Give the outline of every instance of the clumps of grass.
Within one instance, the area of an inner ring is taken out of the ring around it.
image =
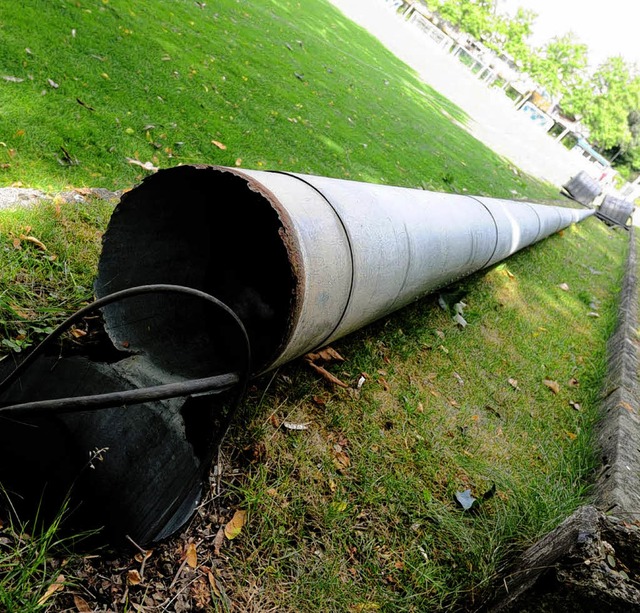
[[[66,551],[64,540],[59,537],[59,529],[67,510],[64,506],[54,520],[47,526],[43,526],[36,520],[30,527],[10,515],[7,521],[0,519],[0,609],[9,613],[35,613],[45,610],[55,598],[56,592],[64,587],[65,579],[61,566],[60,551]]]
[[[618,293],[628,236],[591,219],[543,242],[464,282],[466,329],[458,327],[432,296],[333,345],[348,361],[333,367],[336,376],[354,383],[365,373],[366,382],[360,391],[331,389],[296,363],[282,368],[266,392],[258,385],[254,400],[229,440],[228,453],[238,448],[259,452],[245,454],[244,474],[230,484],[236,504],[249,510],[247,530],[230,551],[229,593],[240,606],[296,611],[327,610],[476,610],[491,593],[491,586],[514,554],[557,525],[588,497],[596,461],[592,430],[598,414],[598,397],[605,371],[606,342],[615,324]],[[454,495],[468,489],[479,502],[472,511],[463,511]],[[292,431],[282,425],[286,419],[310,424],[308,430]],[[544,380],[558,383],[556,392]]]
[[[110,202],[86,196],[86,199],[66,201],[60,198],[40,203],[37,207],[0,212],[0,251],[2,259],[0,270],[0,356],[22,351],[51,331],[52,327],[91,298],[94,277],[101,246],[101,236],[114,206]]]

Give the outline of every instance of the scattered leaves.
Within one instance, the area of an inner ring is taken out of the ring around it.
[[[69,331],[72,336],[77,339],[81,338],[87,335],[87,332],[81,329],[75,328],[77,327],[72,327]]]
[[[342,471],[349,467],[351,463],[350,458],[347,453],[341,450],[337,452],[334,448],[334,463],[337,469]]]
[[[153,165],[153,163],[149,161],[145,162],[140,161],[132,158],[126,158],[127,162],[131,164],[139,166],[144,169],[153,172],[159,171],[159,168]]]
[[[468,489],[461,492],[455,492],[455,499],[465,511],[471,510],[473,506],[477,499],[471,495],[471,491],[472,490]]]
[[[64,584],[65,578],[63,574],[59,574],[53,583],[49,585],[43,596],[39,599],[37,604],[40,606],[44,605],[51,597],[54,594],[59,591],[64,589]]]
[[[547,387],[555,394],[558,394],[560,390],[560,387],[557,381],[552,380],[548,379],[544,379],[543,384]]]
[[[34,245],[39,249],[46,252],[47,250],[46,246],[40,240],[35,237],[26,235],[20,235],[20,240],[28,242]],[[15,243],[14,241],[14,245],[15,247]]]
[[[187,545],[185,553],[185,560],[188,566],[193,569],[197,568],[197,551],[195,543],[192,542]]]
[[[628,402],[624,401],[620,401],[618,404],[619,407],[623,408],[628,411],[628,412],[633,414],[635,412],[634,409]]]
[[[513,378],[509,378],[508,381],[508,382],[515,390],[519,390],[518,382],[517,380]]]
[[[211,140],[211,143],[217,147],[222,150],[226,150],[228,148],[224,144],[220,142],[215,140]]]
[[[582,410],[581,405],[578,403],[571,400],[570,402],[569,400],[569,405],[575,410],[579,412]]]
[[[284,421],[283,424],[284,427],[289,430],[298,431],[308,430],[310,423],[311,422],[299,423],[287,421]]]
[[[135,569],[127,571],[127,583],[132,586],[139,585],[142,581],[139,571]]]
[[[330,347],[325,347],[319,351],[306,354],[303,359],[308,365],[330,383],[345,388],[349,386],[316,362],[326,363],[333,362],[333,361],[344,362],[344,358],[336,351]]]
[[[244,510],[237,510],[231,520],[225,525],[224,532],[225,535],[228,540],[232,540],[236,538],[241,532],[246,522],[246,516],[247,512]]]
[[[92,613],[93,609],[92,608],[85,599],[78,595],[73,595],[73,599],[76,609],[78,613]]]
[[[225,531],[224,527],[222,525],[218,530],[215,537],[213,543],[215,556],[219,556],[222,547],[224,543]]]

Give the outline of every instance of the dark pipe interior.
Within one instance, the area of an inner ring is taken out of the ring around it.
[[[70,491],[75,527],[90,528],[108,524],[107,536],[112,542],[128,534],[141,544],[168,535],[188,518],[199,495],[201,479],[228,425],[232,403],[224,394],[219,396],[203,395],[91,412],[27,415],[14,418],[0,416],[0,483],[8,489],[16,506],[28,514],[40,511],[42,520],[50,519]],[[198,288],[228,304],[243,322],[250,338],[255,372],[269,363],[286,340],[295,286],[287,251],[281,238],[282,222],[266,198],[251,190],[244,179],[213,168],[178,167],[158,173],[124,196],[114,213],[105,236],[96,285],[98,297],[131,287],[162,283]],[[245,355],[239,332],[225,317],[218,317],[201,301],[187,296],[150,294],[102,307],[105,327],[117,351],[73,357],[43,356],[0,397],[0,405],[130,389],[236,371]],[[87,467],[88,456],[95,448],[109,448],[94,468]]]
[[[242,320],[250,337],[254,371],[259,371],[276,355],[287,334],[294,284],[287,252],[280,236],[282,225],[276,212],[264,197],[250,189],[244,179],[213,168],[178,167],[155,174],[123,197],[115,212],[105,235],[96,288],[98,297],[128,287],[153,283],[167,283],[193,287],[213,295],[229,305]],[[225,346],[233,353],[234,339],[206,314],[205,305],[186,303],[178,297],[146,297],[107,307],[103,311],[107,329],[115,344],[137,351],[143,349],[164,370],[188,377],[202,376],[203,368],[210,373],[212,363],[220,362],[222,370],[229,355],[220,355],[219,346]]]

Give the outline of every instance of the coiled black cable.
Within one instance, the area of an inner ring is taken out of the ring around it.
[[[251,355],[249,338],[242,322],[231,308],[215,297],[196,289],[182,286],[165,284],[152,284],[125,289],[105,296],[80,309],[61,324],[38,345],[20,365],[0,383],[0,395],[24,373],[49,344],[58,338],[70,327],[91,312],[114,302],[140,295],[156,293],[176,293],[189,295],[206,301],[225,313],[238,328],[243,344],[244,363],[240,368],[238,373],[234,372],[186,381],[124,391],[30,402],[5,406],[0,406],[0,414],[31,412],[68,412],[96,410],[191,395],[198,393],[220,393],[238,384],[235,405],[239,405],[246,392],[250,371]]]

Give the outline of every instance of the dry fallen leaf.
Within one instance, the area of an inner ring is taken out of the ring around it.
[[[463,328],[464,328],[468,325],[466,320],[464,318],[460,313],[456,313],[454,317],[452,318],[454,322],[461,326]]]
[[[572,401],[569,402],[569,403],[572,408],[577,411],[581,411],[581,406],[579,403]]]
[[[579,381],[574,377],[573,377],[569,380],[568,384],[573,387],[578,387],[579,385]]]
[[[509,378],[508,381],[508,382],[514,389],[519,390],[518,382],[517,380],[513,378]]]
[[[211,571],[208,571],[207,574],[208,580],[212,590],[217,597],[220,598],[222,597],[220,590],[217,584],[217,582],[214,576]]]
[[[562,283],[558,286],[561,290],[565,291],[569,291],[569,287],[567,283]]]
[[[552,380],[548,379],[544,379],[543,383],[546,386],[555,394],[558,394],[560,390],[560,387],[557,381]]]
[[[336,350],[331,347],[325,347],[316,352],[306,354],[306,358],[314,362],[318,361],[331,362],[345,362],[345,358],[342,357]]]
[[[318,407],[323,408],[326,406],[326,400],[320,396],[314,395],[312,398],[312,400]]]
[[[194,570],[197,566],[197,551],[195,543],[188,543],[185,553],[185,559],[188,566]]]
[[[223,543],[224,545],[224,540],[225,532],[224,527],[221,526],[216,534],[213,543],[215,556],[219,556]]]
[[[227,539],[232,540],[236,538],[241,532],[246,522],[246,510],[237,510],[234,514],[233,518],[225,525],[224,532]]]
[[[126,158],[128,163],[139,166],[144,169],[150,171],[155,172],[159,170],[159,168],[153,165],[150,161],[144,162],[131,158]]]
[[[41,606],[55,593],[59,591],[64,589],[64,584],[65,578],[63,574],[60,574],[51,585],[47,588],[44,595],[39,599],[37,605]]]
[[[577,434],[567,431],[565,431],[566,434],[570,440],[574,440],[577,438]]]
[[[76,609],[79,613],[92,613],[93,609],[91,607],[84,598],[78,595],[74,595],[73,598]]]
[[[343,451],[334,451],[334,463],[339,470],[344,470],[350,466],[350,459],[348,455]]]
[[[309,366],[319,374],[326,380],[331,383],[339,386],[345,388],[350,387],[321,366],[316,364],[310,360],[305,360]]]
[[[627,410],[628,412],[633,413],[634,413],[634,409],[633,408],[628,402],[624,401],[620,401],[618,404],[618,406]]]
[[[72,336],[77,339],[81,338],[87,335],[87,332],[83,330],[73,327],[69,331]]]
[[[217,147],[222,150],[226,150],[228,148],[224,144],[220,142],[215,140],[211,140],[211,143]]]
[[[284,420],[283,425],[286,429],[297,431],[299,431],[308,430],[310,422],[300,423],[285,421]]]
[[[34,245],[41,250],[46,252],[47,250],[46,246],[38,239],[36,237],[24,235],[25,234],[21,234],[20,237],[21,240],[26,241]]]
[[[132,569],[134,570],[131,570],[127,571],[127,582],[128,584],[133,586],[138,585],[142,582],[142,579],[138,570]]]

